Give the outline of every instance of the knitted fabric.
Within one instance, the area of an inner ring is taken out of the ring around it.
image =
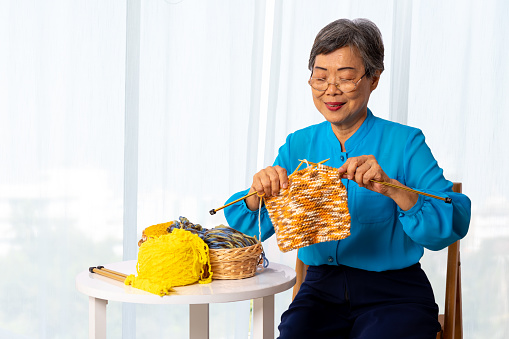
[[[265,199],[265,204],[274,227],[279,248],[282,252],[286,252],[313,244],[344,239],[350,235],[350,216],[348,208],[346,188],[341,182],[337,169],[319,164],[315,166],[311,166],[293,173],[289,178],[288,188],[280,190],[280,194]]]

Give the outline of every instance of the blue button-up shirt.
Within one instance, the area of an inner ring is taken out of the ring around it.
[[[318,162],[330,158],[325,165],[338,168],[349,158],[364,155],[374,155],[384,172],[390,177],[409,187],[438,196],[452,198],[452,205],[437,199],[420,195],[416,204],[409,210],[403,211],[388,197],[360,187],[353,181],[342,179],[348,194],[348,205],[351,216],[351,235],[344,240],[320,243],[299,249],[299,257],[306,265],[336,265],[341,264],[366,270],[379,271],[408,267],[418,262],[423,255],[424,247],[433,250],[441,250],[466,235],[469,225],[471,208],[469,198],[462,194],[452,192],[452,183],[444,178],[442,169],[438,165],[425,141],[424,134],[418,129],[374,117],[369,109],[367,117],[359,129],[345,143],[344,153],[328,121],[302,129],[289,135],[284,145],[280,147],[278,155],[274,163],[292,173],[299,163],[299,159],[306,159],[312,162]],[[243,200],[223,210],[230,226],[249,235],[259,235],[258,211],[250,211]],[[266,209],[262,206],[261,215],[261,225],[262,241],[274,234],[274,229]],[[227,203],[248,194],[248,189],[232,196]]]

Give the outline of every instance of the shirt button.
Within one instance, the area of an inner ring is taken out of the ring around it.
[[[404,215],[404,214],[400,212],[399,215],[399,217],[403,217]]]
[[[333,261],[333,260],[332,256],[329,256],[328,258],[328,262],[332,263]]]
[[[340,159],[342,161],[344,161],[344,156],[341,156]]]

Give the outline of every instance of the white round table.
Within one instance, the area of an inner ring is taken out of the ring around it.
[[[106,338],[106,307],[108,300],[133,303],[150,304],[190,304],[190,339],[208,338],[209,330],[209,304],[239,301],[253,299],[253,339],[274,338],[274,295],[289,289],[296,283],[296,272],[288,266],[271,262],[268,268],[259,271],[251,278],[235,280],[214,280],[209,284],[196,284],[174,288],[175,292],[170,295],[161,297],[142,290],[127,286],[122,283],[85,270],[76,276],[76,288],[82,293],[89,296],[89,338]],[[105,268],[126,274],[136,274],[136,260],[103,265]]]

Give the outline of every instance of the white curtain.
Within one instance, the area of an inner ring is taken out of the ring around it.
[[[222,212],[212,217],[208,211],[221,206],[231,193],[248,185],[247,174],[256,170],[256,157],[249,156],[257,153],[258,121],[265,7],[263,1],[146,1],[141,3],[139,151],[138,226],[136,231],[139,236],[145,227],[158,223],[176,220],[181,216],[208,228],[227,223]],[[137,337],[159,337],[186,338],[188,334],[188,305],[177,305],[168,307],[136,306]],[[248,334],[250,311],[250,301],[229,304],[211,304],[210,309],[210,326],[211,338],[245,338]]]
[[[375,115],[421,128],[447,179],[463,182],[463,191],[473,200],[472,221],[468,236],[461,242],[464,338],[506,338],[508,334],[509,296],[506,248],[509,242],[509,200],[506,175],[509,120],[503,109],[508,106],[507,89],[509,44],[507,16],[509,5],[501,1],[386,1],[172,0],[123,1],[7,0],[0,2],[0,255],[3,277],[0,281],[0,338],[86,338],[88,329],[87,297],[74,290],[75,275],[90,266],[129,259],[138,251],[136,242],[145,226],[185,217],[208,228],[226,222],[222,213],[210,217],[208,210],[221,206],[232,193],[249,187],[253,173],[272,163],[287,134],[323,119],[314,106],[307,83],[309,49],[318,30],[336,18],[368,17],[381,28],[386,48],[385,71],[369,105]],[[108,338],[188,337],[188,308],[184,306],[125,305],[108,303]],[[247,302],[211,305],[211,338],[248,338],[250,306]],[[443,312],[445,261],[444,252],[426,252],[422,262],[435,289],[437,302]],[[296,253],[282,254],[271,237],[264,245],[270,261],[294,265]],[[276,325],[291,299],[291,291],[276,295]]]
[[[0,265],[2,269],[0,284],[0,338],[55,338],[86,337],[88,326],[87,298],[75,290],[75,275],[90,266],[122,260],[122,223],[125,42],[125,3],[121,1],[22,1],[0,1]],[[112,303],[109,320],[120,325],[119,306]]]
[[[504,1],[489,1],[481,3],[475,1],[459,2],[422,1],[414,3],[413,12],[410,60],[410,73],[408,124],[420,127],[427,137],[427,141],[439,163],[450,180],[463,182],[463,191],[472,199],[472,219],[469,232],[461,244],[461,261],[463,292],[463,307],[465,338],[505,338],[509,336],[508,256],[509,232],[509,195],[506,190],[509,180],[505,170],[509,164],[507,155],[509,118],[505,112],[509,104],[508,89],[509,25],[505,17],[509,11],[509,3]],[[444,290],[445,274],[444,261],[438,262],[426,253],[425,257],[432,264],[427,270],[436,282],[435,291]],[[443,291],[437,297],[443,306]]]

